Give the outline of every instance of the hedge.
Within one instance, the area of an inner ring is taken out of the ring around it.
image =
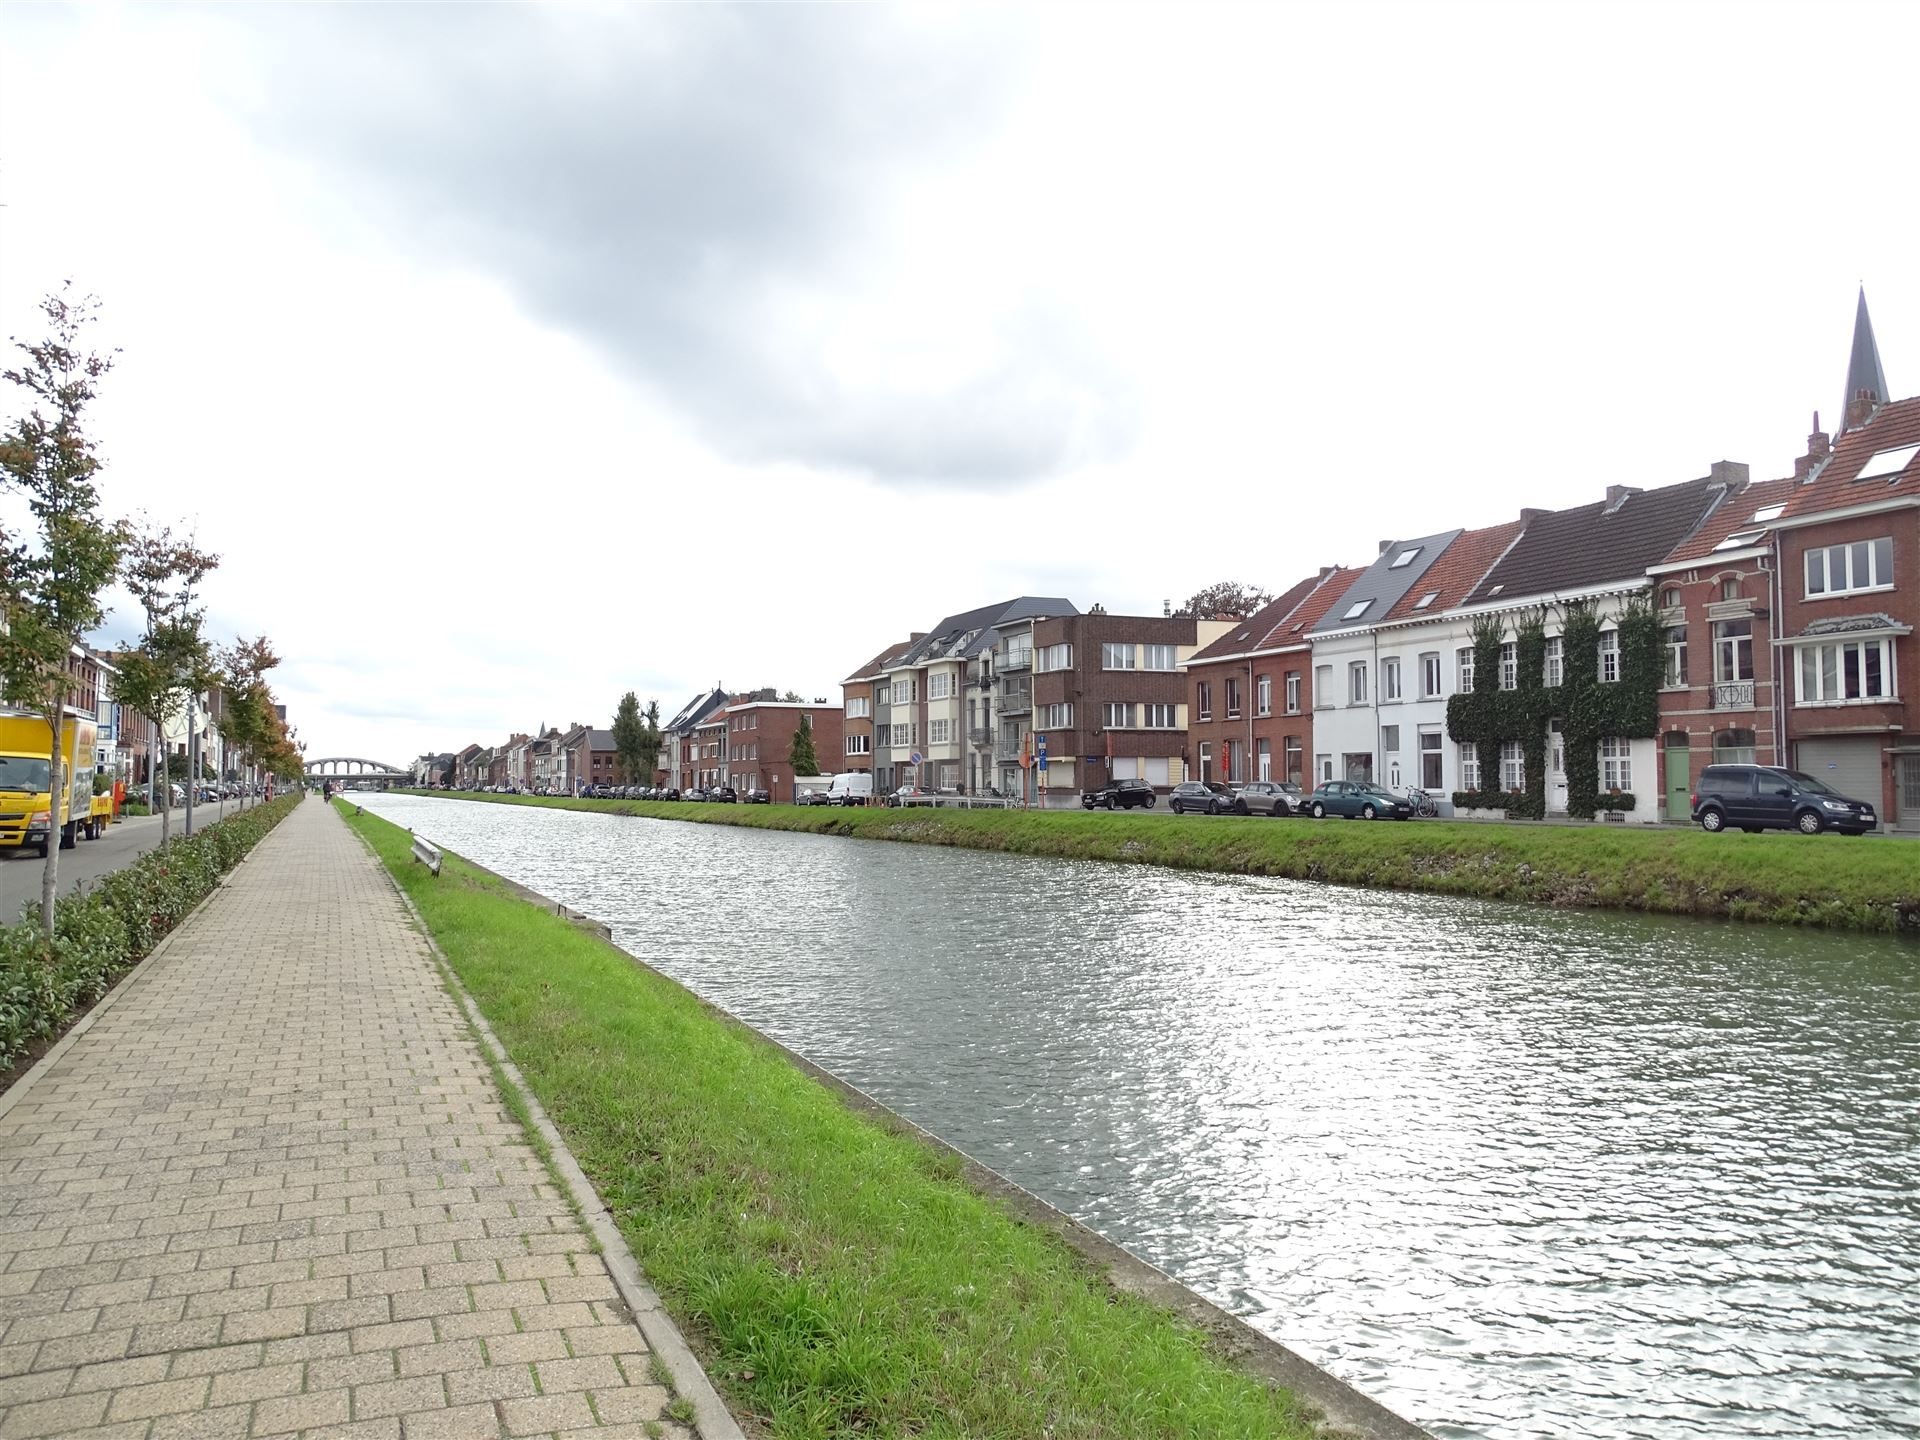
[[[0,930],[0,1072],[10,1068],[35,1042],[54,1038],[160,942],[302,798],[286,796],[203,828],[191,837],[177,837],[83,891],[61,898],[55,906],[55,935],[49,944],[34,915]]]

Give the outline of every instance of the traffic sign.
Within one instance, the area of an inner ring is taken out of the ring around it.
[[[922,763],[922,754],[916,750],[910,753],[910,764],[917,767]]]

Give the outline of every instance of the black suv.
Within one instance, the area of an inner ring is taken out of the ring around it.
[[[1082,803],[1085,809],[1105,808],[1111,810],[1119,808],[1152,808],[1157,802],[1156,792],[1149,782],[1139,779],[1122,779],[1108,782],[1104,787],[1083,792]]]
[[[1228,787],[1222,782],[1187,781],[1175,786],[1171,792],[1170,807],[1176,815],[1192,811],[1213,815],[1230,813],[1234,807],[1236,798]]]
[[[1874,806],[1842,796],[1813,776],[1783,768],[1744,764],[1713,764],[1705,769],[1692,799],[1692,818],[1711,834],[1733,826],[1752,833],[1768,828],[1793,828],[1810,836],[1828,828],[1844,834],[1860,834],[1877,828]]]

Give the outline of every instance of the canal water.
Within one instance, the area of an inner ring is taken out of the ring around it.
[[[1301,884],[412,797],[369,796],[368,808],[611,924],[619,944],[1445,1438],[1920,1436],[1920,947],[1883,939],[1539,909]]]

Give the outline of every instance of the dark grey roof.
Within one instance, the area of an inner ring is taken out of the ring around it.
[[[1376,622],[1384,618],[1463,531],[1457,528],[1435,534],[1392,543],[1383,549],[1374,563],[1335,601],[1309,633],[1323,633]],[[1364,600],[1373,602],[1362,615],[1349,619],[1345,618],[1353,606]],[[1409,550],[1416,551],[1413,559],[1395,569],[1394,561]]]
[[[1619,498],[1530,517],[1519,539],[1461,604],[1467,605],[1561,592],[1608,583],[1644,580],[1647,567],[1659,562],[1704,521],[1728,492],[1725,482],[1710,477],[1644,491],[1623,488]]]
[[[1844,400],[1841,410],[1843,430],[1850,405],[1864,391],[1869,392],[1877,404],[1891,399],[1882,368],[1862,286],[1860,290]]]
[[[663,727],[663,732],[674,732],[683,733],[691,730],[716,709],[726,703],[727,696],[724,690],[717,687],[697,696],[691,701]]]
[[[996,642],[992,627],[1022,619],[1076,615],[1080,613],[1072,602],[1063,598],[1022,596],[1009,601],[946,617],[933,626],[923,638],[887,662],[888,668],[923,665],[939,659],[969,658],[993,647]]]
[[[601,729],[595,728],[590,730],[589,746],[591,750],[600,751],[610,751],[616,748],[613,731],[609,729]]]

